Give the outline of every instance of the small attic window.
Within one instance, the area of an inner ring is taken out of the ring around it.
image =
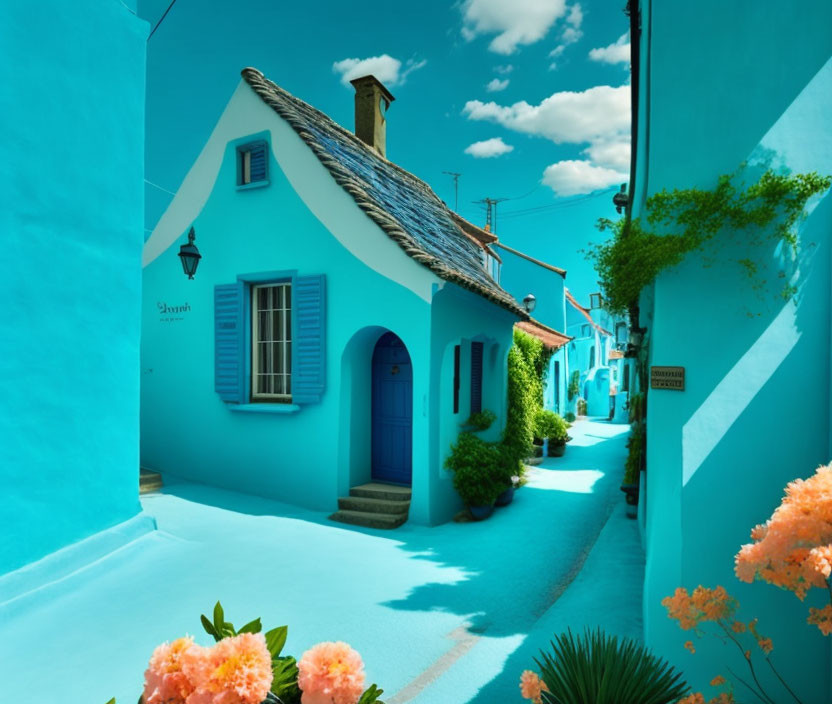
[[[261,140],[237,146],[237,187],[268,185],[268,146],[266,141]]]

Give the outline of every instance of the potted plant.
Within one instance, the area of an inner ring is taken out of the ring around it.
[[[492,515],[497,497],[506,488],[499,482],[498,469],[498,450],[495,444],[487,442],[469,432],[462,432],[459,436],[445,465],[453,474],[454,487],[476,520],[482,520]]]
[[[646,440],[645,427],[643,423],[637,423],[633,428],[627,443],[628,455],[625,464],[625,471],[621,489],[625,493],[628,517],[633,518],[637,517],[639,497],[639,480],[643,459]]]
[[[585,399],[579,398],[577,402],[577,416],[586,416],[587,410],[587,403]]]
[[[498,496],[496,500],[495,505],[499,507],[509,505],[513,500],[516,486],[520,479],[517,474],[518,460],[514,455],[510,447],[504,444],[500,444],[496,448],[497,455],[496,460],[496,474],[499,482],[504,488],[502,492]]]

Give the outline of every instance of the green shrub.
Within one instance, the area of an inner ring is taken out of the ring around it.
[[[569,423],[573,423],[576,419],[575,413],[574,413],[570,411],[564,414],[564,420]]]
[[[568,395],[568,399],[571,401],[579,392],[580,388],[580,373],[577,369],[571,375],[567,390]]]
[[[452,446],[452,451],[444,466],[453,472],[453,484],[466,506],[484,506],[493,504],[497,497],[507,486],[502,480],[504,473],[501,463],[503,458],[501,447],[497,444],[487,442],[471,433],[463,432],[458,437],[456,444]]]
[[[636,424],[642,422],[645,416],[645,397],[643,393],[635,393],[630,396],[628,401],[629,411],[629,420],[630,424]]]
[[[642,466],[646,443],[646,430],[644,424],[640,423],[633,426],[630,437],[627,442],[628,454],[625,464],[625,469],[623,483],[625,485],[637,485],[639,482],[639,476]]]
[[[550,653],[541,651],[542,662],[536,660],[541,676],[549,691],[543,693],[542,701],[547,704],[673,704],[686,695],[690,689],[681,674],[673,669],[667,662],[651,654],[645,647],[633,640],[607,636],[603,631],[587,629],[583,635],[575,636],[570,631],[555,637]]]
[[[488,409],[485,409],[481,411],[473,414],[466,420],[464,425],[471,427],[478,431],[483,431],[489,429],[496,419],[496,414]]]
[[[568,438],[567,425],[565,420],[558,414],[550,410],[541,410],[536,414],[535,423],[535,436],[543,438],[547,438],[557,444],[565,444]]]

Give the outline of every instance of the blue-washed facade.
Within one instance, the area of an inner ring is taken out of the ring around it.
[[[449,520],[461,506],[443,462],[469,414],[490,408],[498,417],[488,436],[497,439],[506,415],[506,362],[514,323],[528,316],[493,278],[494,262],[486,234],[452,214],[424,183],[383,157],[386,119],[376,110],[374,127],[362,140],[248,68],[215,129],[145,246],[142,361],[142,465],[160,472],[327,511],[354,486],[375,480],[413,487],[409,520],[429,525]],[[184,276],[178,253],[192,227],[201,258],[193,280]]]
[[[804,704],[830,702],[830,639],[805,622],[809,607],[828,603],[828,595],[812,594],[802,603],[791,593],[763,583],[743,584],[733,575],[734,557],[754,526],[765,521],[780,502],[785,484],[830,461],[830,237],[832,233],[832,197],[827,193],[813,199],[798,227],[799,244],[794,258],[774,242],[754,247],[729,230],[718,234],[719,255],[708,260],[695,253],[659,277],[642,296],[638,325],[649,335],[649,365],[684,367],[685,390],[648,389],[646,499],[642,506],[647,561],[644,606],[646,644],[684,670],[693,685],[708,691],[707,682],[726,667],[723,645],[698,640],[693,658],[681,646],[689,636],[668,619],[660,601],[678,587],[723,586],[740,601],[742,620],[759,617],[759,631],[774,641],[773,661]],[[720,175],[736,173],[750,183],[769,167],[781,173],[832,173],[832,6],[827,2],[789,3],[727,3],[708,0],[694,5],[663,0],[645,0],[630,4],[640,36],[633,36],[636,97],[635,166],[630,196],[633,218],[643,214],[646,197],[665,188],[714,188]],[[736,261],[749,259],[765,276],[756,289]],[[766,667],[758,673],[766,688],[791,700]],[[785,280],[794,287],[795,296],[781,296]],[[739,654],[734,667],[744,667]]]
[[[4,340],[0,363],[0,479],[5,491],[0,515],[6,528],[0,542],[0,574],[10,572],[102,531],[135,519],[139,511],[139,354],[143,204],[145,53],[148,24],[135,16],[135,3],[82,0],[78,2],[12,0],[3,3],[0,38],[4,60],[0,66],[0,109],[4,133],[0,143],[0,186],[4,195],[0,218],[4,254],[0,259],[0,339]],[[4,584],[3,597],[15,596],[9,584]]]

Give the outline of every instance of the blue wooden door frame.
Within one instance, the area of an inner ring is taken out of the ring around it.
[[[375,345],[372,362],[372,480],[410,486],[412,479],[412,364],[406,348],[401,340],[393,333],[384,333]]]

